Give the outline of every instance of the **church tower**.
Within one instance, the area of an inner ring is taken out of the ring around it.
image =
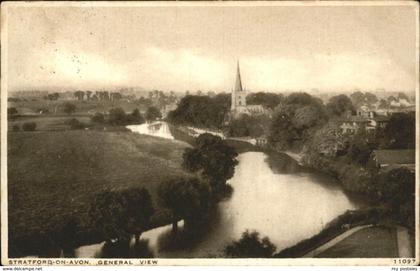
[[[243,89],[242,84],[240,72],[239,61],[237,63],[237,73],[236,77],[235,86],[233,90],[232,89],[231,102],[231,109],[232,113],[245,113],[246,109],[246,91]]]

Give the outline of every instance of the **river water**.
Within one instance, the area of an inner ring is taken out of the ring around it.
[[[174,242],[170,225],[150,230],[142,234],[142,241],[154,257],[164,258],[179,257],[189,258],[196,257],[212,257],[223,256],[223,249],[231,240],[239,239],[242,233],[247,230],[257,230],[262,237],[267,236],[276,246],[278,251],[288,247],[321,231],[326,224],[347,210],[353,210],[359,208],[358,204],[344,193],[341,187],[328,176],[305,170],[287,155],[278,157],[273,164],[265,153],[259,152],[245,152],[238,156],[239,163],[236,167],[234,176],[228,181],[233,189],[232,195],[227,199],[219,203],[214,211],[214,217],[202,232],[193,236],[186,234],[182,234],[182,221],[181,225],[181,233]],[[128,126],[131,131],[170,139],[174,139],[165,122]],[[76,250],[76,257],[98,257],[105,243],[101,243],[95,245],[82,247]]]

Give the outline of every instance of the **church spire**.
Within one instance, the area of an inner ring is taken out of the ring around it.
[[[243,91],[242,86],[241,77],[240,73],[239,60],[237,62],[237,74],[236,78],[235,87],[234,91],[237,92],[241,92]]]

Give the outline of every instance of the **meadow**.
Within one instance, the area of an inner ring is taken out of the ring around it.
[[[31,247],[32,243],[43,241],[42,236],[47,236],[71,217],[80,219],[80,238],[79,243],[93,242],[89,238],[95,239],[93,235],[89,236],[89,225],[88,208],[97,193],[104,189],[128,189],[136,187],[144,187],[148,189],[154,201],[157,211],[154,222],[159,224],[161,209],[157,200],[156,189],[161,182],[187,174],[181,168],[183,149],[189,145],[185,143],[120,131],[76,130],[59,131],[9,132],[8,141],[8,171],[9,253],[13,255],[24,255],[32,252]]]

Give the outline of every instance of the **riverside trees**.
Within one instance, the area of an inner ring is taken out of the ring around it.
[[[221,195],[224,191],[226,187],[226,181],[232,177],[234,173],[234,168],[238,163],[236,158],[238,154],[234,148],[227,145],[220,137],[206,133],[199,136],[196,141],[196,148],[186,148],[186,149],[183,155],[183,166],[187,171],[200,173],[202,177],[209,181],[212,190],[215,195]]]
[[[169,209],[171,213],[172,227],[173,231],[177,231],[179,220],[184,219],[186,225],[192,224],[198,220],[200,216],[207,212],[210,205],[211,190],[208,183],[195,177],[191,178],[182,178],[168,181],[163,183],[159,186],[158,193],[160,199],[165,207]]]
[[[117,241],[128,240],[133,233],[138,241],[141,234],[149,225],[150,218],[154,211],[150,195],[146,189],[142,188],[128,190],[118,191],[106,190],[98,194],[91,205],[89,211],[89,216],[91,220],[91,223],[98,232],[108,241],[116,239]]]

